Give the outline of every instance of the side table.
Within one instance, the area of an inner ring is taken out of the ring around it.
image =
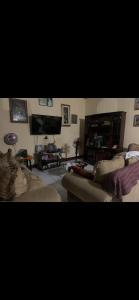
[[[32,156],[28,156],[26,157],[21,157],[20,156],[19,161],[25,163],[28,169],[30,169],[32,172],[32,161],[33,157]]]

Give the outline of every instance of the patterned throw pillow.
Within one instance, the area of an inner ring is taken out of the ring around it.
[[[132,157],[126,160],[126,165],[129,165],[137,162],[138,160],[138,158],[134,157]]]
[[[9,149],[7,153],[5,154],[4,155],[1,151],[0,154],[0,200],[11,200],[14,198],[15,194],[15,187],[14,183],[16,178],[18,168],[18,164],[16,160],[12,156],[12,150]]]
[[[104,175],[105,175],[112,172],[116,170],[124,167],[125,165],[125,161],[123,157],[121,156],[120,156],[116,158],[111,160],[106,160],[100,161],[96,164],[95,168],[94,168],[96,172],[95,177],[95,182],[101,183],[103,181]]]

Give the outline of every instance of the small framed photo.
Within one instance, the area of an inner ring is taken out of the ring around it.
[[[39,98],[39,105],[42,106],[47,106],[47,98]]]
[[[139,110],[139,98],[136,98],[135,101],[134,110]]]
[[[28,123],[28,117],[27,106],[27,102],[26,100],[22,100],[14,98],[9,98],[10,115],[10,118],[11,122],[18,123]]]
[[[77,124],[78,122],[78,116],[76,114],[72,114],[71,117],[71,123],[73,124]]]
[[[53,107],[53,98],[47,98],[47,106],[49,107]]]
[[[134,118],[134,126],[139,127],[139,115],[135,115]]]
[[[63,104],[61,105],[62,115],[62,126],[71,126],[70,117],[70,105],[67,105]]]

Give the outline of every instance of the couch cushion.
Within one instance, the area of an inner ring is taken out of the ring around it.
[[[129,165],[134,163],[138,161],[138,158],[134,157],[132,157],[126,160],[126,165]]]
[[[27,192],[18,197],[17,196],[14,200],[14,202],[61,202],[61,198],[57,191],[52,187],[50,186],[44,186],[46,187],[42,187],[36,190],[33,190],[29,192]]]
[[[39,176],[37,176],[33,174],[31,174],[31,179],[29,189],[29,191],[40,189],[40,188],[45,187],[48,185],[42,181]]]
[[[116,170],[124,167],[125,165],[125,161],[123,157],[121,156],[117,157],[119,158],[115,158],[111,160],[104,160],[97,163],[96,167],[95,182],[101,183],[103,181],[104,175],[112,172]]]

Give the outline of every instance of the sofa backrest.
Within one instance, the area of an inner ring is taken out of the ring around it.
[[[131,151],[139,151],[139,145],[134,143],[130,143],[132,144],[129,144],[128,148],[128,152]]]
[[[103,181],[104,175],[108,174],[114,171],[124,167],[125,166],[125,162],[124,157],[120,156],[118,157],[113,158],[115,159],[109,160],[104,160],[97,163],[96,168],[95,178],[95,182],[101,183]]]

